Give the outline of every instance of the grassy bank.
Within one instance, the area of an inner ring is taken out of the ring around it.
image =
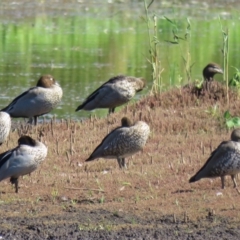
[[[47,158],[37,171],[20,179],[20,187],[19,194],[15,194],[13,189],[7,180],[0,183],[1,191],[0,207],[6,209],[1,212],[2,217],[19,216],[37,217],[55,214],[63,214],[68,208],[93,210],[102,209],[111,211],[117,214],[131,212],[140,216],[146,214],[155,218],[167,214],[177,218],[187,217],[187,219],[194,220],[208,216],[209,212],[222,216],[238,217],[240,204],[237,200],[239,193],[233,188],[231,180],[227,178],[226,190],[221,189],[220,179],[211,180],[206,179],[190,185],[187,181],[204,163],[213,149],[222,141],[230,139],[230,134],[225,125],[223,115],[227,108],[225,99],[221,99],[217,102],[210,99],[199,99],[181,89],[173,89],[160,95],[148,96],[133,105],[128,105],[119,112],[103,119],[94,118],[81,122],[64,121],[56,123],[47,123],[34,127],[18,126],[22,130],[12,132],[8,141],[1,148],[2,152],[15,146],[17,141],[19,132],[37,138],[41,131],[43,135],[43,142],[47,145],[49,150]],[[98,160],[86,164],[84,161],[107,133],[120,124],[121,116],[127,116],[135,121],[141,119],[147,122],[151,128],[151,135],[143,151],[127,159],[128,169],[123,171],[119,169],[116,160]],[[230,110],[231,114],[236,115],[240,108],[240,103],[236,94],[230,94],[231,105]]]

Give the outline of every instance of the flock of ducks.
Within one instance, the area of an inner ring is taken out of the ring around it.
[[[0,111],[0,144],[7,140],[11,127],[11,118],[29,118],[29,123],[33,123],[37,126],[37,118],[42,115],[48,113],[59,104],[62,98],[63,92],[60,86],[51,75],[43,75],[38,81],[36,86],[29,89],[18,96],[6,107]],[[105,158],[117,158],[120,168],[126,167],[125,161],[125,157],[130,156],[139,151],[144,147],[150,132],[150,128],[145,122],[139,121],[134,124],[127,118],[122,118],[122,125],[107,135],[86,161],[90,161],[100,157]],[[47,147],[39,141],[33,139],[29,136],[21,136],[18,140],[18,146],[1,154],[0,155],[0,181],[9,178],[11,183],[15,185],[15,192],[18,193],[18,181],[19,177],[30,173],[37,169],[38,165],[47,157]],[[77,111],[82,109],[87,110],[92,110],[98,108],[109,108],[109,114],[114,112],[115,108],[130,101],[136,93],[142,90],[146,86],[145,79],[120,75],[112,78],[101,86],[86,98],[86,100],[75,110]]]
[[[42,115],[48,113],[60,103],[63,93],[60,86],[51,75],[44,75],[38,80],[37,85],[24,92],[18,96],[6,107],[0,111],[0,145],[7,139],[11,128],[11,118],[29,118],[29,123],[37,124],[37,118]],[[121,125],[109,133],[86,160],[86,162],[94,160],[98,158],[116,159],[120,168],[126,168],[125,158],[134,154],[142,150],[145,145],[150,133],[150,127],[146,122],[140,121],[133,123],[127,118],[123,117],[121,121]],[[18,193],[18,181],[19,177],[33,172],[46,157],[48,149],[42,142],[33,139],[29,136],[21,136],[18,140],[18,146],[5,152],[0,155],[0,181],[9,178],[11,183],[15,185],[15,192]],[[86,98],[81,105],[77,107],[76,111],[82,110],[91,110],[99,108],[109,108],[109,114],[114,113],[115,108],[130,101],[135,95],[145,87],[146,84],[145,79],[120,75],[112,78],[101,86]],[[203,178],[210,178],[221,177],[222,187],[224,189],[224,179],[227,174],[231,176],[235,187],[237,186],[235,178],[236,174],[240,172],[240,129],[235,129],[231,135],[231,140],[223,142],[212,152],[209,158],[203,166],[189,181],[191,183],[199,180]],[[224,73],[219,65],[214,63],[210,63],[203,69],[204,85],[206,91],[210,91],[210,86],[216,73]]]

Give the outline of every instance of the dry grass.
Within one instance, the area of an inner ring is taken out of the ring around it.
[[[204,163],[213,149],[222,141],[230,138],[230,132],[225,129],[223,118],[223,112],[227,110],[224,97],[217,102],[213,99],[207,97],[199,99],[182,89],[174,89],[159,96],[149,96],[132,105],[127,106],[120,111],[104,119],[91,118],[84,122],[65,121],[49,123],[26,129],[24,124],[21,128],[21,132],[37,138],[41,130],[43,134],[43,141],[48,147],[48,157],[38,170],[29,176],[24,176],[20,181],[20,187],[19,194],[15,194],[8,180],[1,182],[1,188],[0,205],[4,206],[5,211],[1,213],[2,217],[7,216],[39,216],[55,214],[64,214],[65,208],[82,208],[91,210],[103,208],[115,212],[134,212],[135,214],[156,217],[166,214],[193,220],[205,217],[213,211],[220,216],[230,216],[234,219],[239,217],[240,208],[239,195],[228,177],[225,191],[221,189],[220,179],[206,179],[190,185],[187,181]],[[147,122],[151,129],[151,135],[143,151],[127,159],[128,169],[123,171],[119,169],[116,160],[98,160],[88,163],[83,163],[106,134],[120,124],[121,116],[127,116],[134,121],[141,119]],[[1,147],[2,152],[17,145],[18,131],[13,131],[10,135],[8,142]],[[240,102],[236,94],[232,93],[230,97],[231,106],[229,110],[233,114],[239,114]],[[210,110],[216,103],[218,107],[217,113],[212,115]]]

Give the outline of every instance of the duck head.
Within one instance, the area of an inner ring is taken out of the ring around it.
[[[146,84],[146,80],[143,78],[137,78],[136,85],[136,92],[140,92],[141,91],[145,88]]]
[[[24,145],[35,146],[36,145],[36,141],[30,137],[26,135],[22,136],[18,139],[18,144],[20,145]]]
[[[219,65],[215,63],[209,63],[203,70],[203,76],[206,81],[212,81],[215,74],[218,73],[223,74],[223,71]]]
[[[238,129],[233,130],[231,136],[231,140],[236,142],[240,142],[240,128],[236,128]]]
[[[36,86],[45,88],[49,88],[56,83],[55,79],[50,75],[43,75],[43,77],[42,75],[38,81]]]

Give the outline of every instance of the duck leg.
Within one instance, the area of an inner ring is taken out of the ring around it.
[[[115,108],[109,108],[109,116],[112,112],[113,114],[115,110]]]
[[[117,157],[118,164],[121,169],[122,167],[121,162],[121,158],[119,157]]]
[[[225,176],[221,176],[222,189],[224,189],[224,184]]]
[[[12,178],[11,176],[10,181],[11,183],[15,185],[15,193],[18,193],[18,178]]]
[[[37,123],[37,116],[34,116],[34,124],[36,127]]]
[[[126,168],[125,159],[126,158],[122,158],[118,157],[117,159],[120,169],[125,168]]]
[[[33,124],[33,118],[31,117],[29,118],[27,123],[29,124]]]
[[[231,176],[234,186],[235,189],[237,187],[236,178],[235,180],[235,175],[231,175]]]
[[[127,168],[125,161],[125,158],[122,158],[121,165],[122,163],[122,168]]]
[[[33,116],[35,117],[30,117],[28,121],[29,124],[34,124],[36,127],[37,123],[37,116]]]

